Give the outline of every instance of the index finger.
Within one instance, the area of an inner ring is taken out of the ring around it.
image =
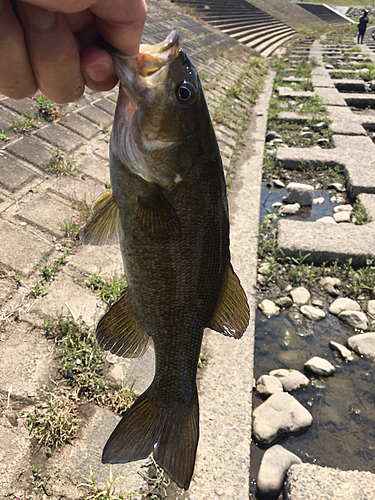
[[[134,55],[138,53],[147,12],[147,8],[145,0],[103,0],[93,5],[90,9],[97,18],[97,24],[100,34],[114,47],[127,55]]]

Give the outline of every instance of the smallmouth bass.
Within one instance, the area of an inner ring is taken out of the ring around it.
[[[81,234],[82,243],[101,245],[119,241],[128,285],[123,295],[100,320],[97,329],[97,340],[102,347],[117,355],[135,357],[144,354],[151,336],[155,349],[155,375],[151,385],[126,412],[105,446],[102,459],[104,463],[122,463],[143,459],[153,452],[155,460],[181,488],[188,489],[193,472],[199,436],[199,415],[196,374],[204,328],[208,327],[238,340],[242,336],[249,322],[249,309],[246,296],[230,263],[228,206],[225,181],[219,149],[196,69],[179,45],[178,31],[172,31],[164,42],[153,46],[141,45],[138,56],[126,56],[111,49],[116,73],[121,81],[110,144],[110,171],[112,190],[100,196],[93,206],[93,217]]]

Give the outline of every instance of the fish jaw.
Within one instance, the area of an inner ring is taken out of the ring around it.
[[[179,45],[179,37],[177,31],[172,31],[165,41],[154,46],[141,45],[139,54],[135,56],[125,56],[117,51],[112,52],[115,70],[120,80],[120,88],[112,135],[112,149],[123,164],[132,172],[148,182],[152,182],[162,187],[170,187],[179,182],[191,164],[183,160],[189,157],[196,147],[194,143],[195,125],[199,112],[198,105],[201,100],[202,91],[196,70]]]

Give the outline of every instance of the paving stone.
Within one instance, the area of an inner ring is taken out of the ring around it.
[[[367,93],[341,93],[341,95],[347,105],[362,109],[369,108],[375,109],[375,95]]]
[[[53,148],[46,146],[43,142],[39,140],[34,136],[25,136],[18,141],[9,145],[5,149],[11,152],[17,156],[30,163],[36,166],[44,171],[44,165],[50,161]]]
[[[11,270],[15,268],[23,271],[24,275],[27,275],[38,268],[43,258],[48,256],[51,252],[51,247],[47,244],[28,231],[26,227],[17,226],[6,221],[0,219],[0,262],[6,267]]]
[[[68,117],[66,121],[59,122],[62,127],[64,127],[89,140],[100,133],[100,129],[90,121],[76,113],[71,113]]]
[[[36,114],[37,112],[37,107],[35,101],[29,98],[19,100],[15,100],[8,98],[0,100],[0,104],[5,106],[10,109],[22,115],[23,113]]]
[[[60,226],[60,223],[72,216],[79,214],[70,206],[68,202],[65,202],[54,195],[46,193],[41,193],[32,200],[22,205],[21,209],[16,216],[19,220],[28,223],[42,231],[46,231],[57,238],[61,238],[64,234]]]
[[[366,131],[360,123],[360,119],[357,115],[353,114],[349,108],[347,107],[331,106],[327,106],[328,113],[331,120],[330,128],[334,134],[351,135],[366,135]]]
[[[97,246],[85,245],[74,255],[70,257],[65,269],[72,277],[77,276],[77,270],[84,275],[97,272],[101,269],[101,276],[105,277],[116,273],[123,274],[123,264],[121,252],[119,244],[115,244],[108,246]]]
[[[35,135],[40,138],[67,153],[70,153],[78,148],[82,143],[82,138],[75,134],[65,129],[58,124],[52,123],[47,126],[37,131]]]
[[[321,98],[327,103],[328,103],[332,106],[346,106],[346,102],[344,98],[338,91],[336,88],[324,88],[322,87],[318,89],[318,93]]]
[[[93,105],[89,105],[79,110],[78,113],[96,124],[102,125],[101,124],[112,122],[110,121],[114,120],[112,115]]]
[[[289,112],[283,111],[285,112],[280,112],[277,116],[277,120],[284,122],[301,124],[305,124],[308,121],[312,119],[312,114],[304,113]]]
[[[329,225],[329,230],[327,230],[327,224],[320,222],[311,222],[295,221],[282,219],[278,221],[278,244],[283,252],[288,256],[298,258],[299,254],[310,254],[306,260],[317,264],[338,259],[340,262],[344,262],[349,258],[353,258],[353,265],[360,266],[365,266],[367,258],[375,258],[375,250],[373,242],[375,241],[375,225],[371,225],[335,224]]]
[[[92,179],[96,179],[103,184],[110,183],[109,164],[108,160],[95,156],[92,151],[88,150],[80,153],[75,156],[77,166],[80,172],[84,173]]]
[[[113,119],[115,113],[116,105],[114,102],[104,98],[94,102],[94,105],[109,114],[108,121],[107,123],[112,123]],[[116,99],[117,101],[117,96]]]
[[[22,164],[18,159],[3,151],[0,155],[0,185],[11,193],[14,193],[26,185],[31,185],[33,180],[37,178],[39,179],[43,178],[39,174],[24,166]]]
[[[91,326],[96,324],[105,312],[106,306],[100,298],[100,297],[92,292],[86,287],[79,286],[68,278],[68,275],[63,272],[59,274],[58,279],[52,282],[48,288],[46,294],[39,299],[32,310],[42,321],[47,317],[55,316],[55,314],[62,311],[65,313],[70,309],[76,318],[82,316],[83,321],[87,324]]]
[[[0,391],[5,394],[12,386],[12,396],[17,398],[34,397],[41,394],[41,388],[46,386],[51,376],[55,374],[53,366],[53,360],[56,354],[54,342],[46,339],[42,332],[33,328],[28,323],[20,321],[11,331],[11,334],[2,339],[2,359],[7,360],[7,363],[0,363]],[[22,360],[22,363],[17,361]]]

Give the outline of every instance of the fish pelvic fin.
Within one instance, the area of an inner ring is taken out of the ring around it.
[[[107,312],[101,319],[98,324],[96,332],[96,336],[99,344],[103,349],[108,350],[112,353],[122,357],[133,358],[142,356],[147,349],[150,338],[143,325],[138,317],[136,310],[132,303],[127,287],[120,299],[114,304],[110,308]]]
[[[240,283],[239,279],[234,271],[230,262],[228,262],[218,302],[216,308],[208,326],[212,329],[227,336],[237,339],[241,338],[247,327],[249,322],[250,316],[249,306],[247,300],[246,295]]]
[[[118,206],[114,198],[111,189],[98,197],[92,206],[93,215],[81,232],[80,237],[82,244],[89,244],[99,246],[113,244],[119,242],[120,215]]]
[[[196,390],[193,398],[189,405],[177,405],[169,407],[159,405],[153,393],[151,385],[126,412],[108,440],[103,451],[102,463],[124,463],[146,458],[153,450],[156,463],[163,469],[178,486],[187,490],[190,484],[193,473],[199,436],[199,417],[198,398]]]
[[[151,195],[147,197],[138,197],[137,218],[139,225],[151,240],[157,243],[166,243],[172,241],[180,241],[182,238],[182,231],[180,221],[174,208],[168,199],[159,187],[155,185]]]

